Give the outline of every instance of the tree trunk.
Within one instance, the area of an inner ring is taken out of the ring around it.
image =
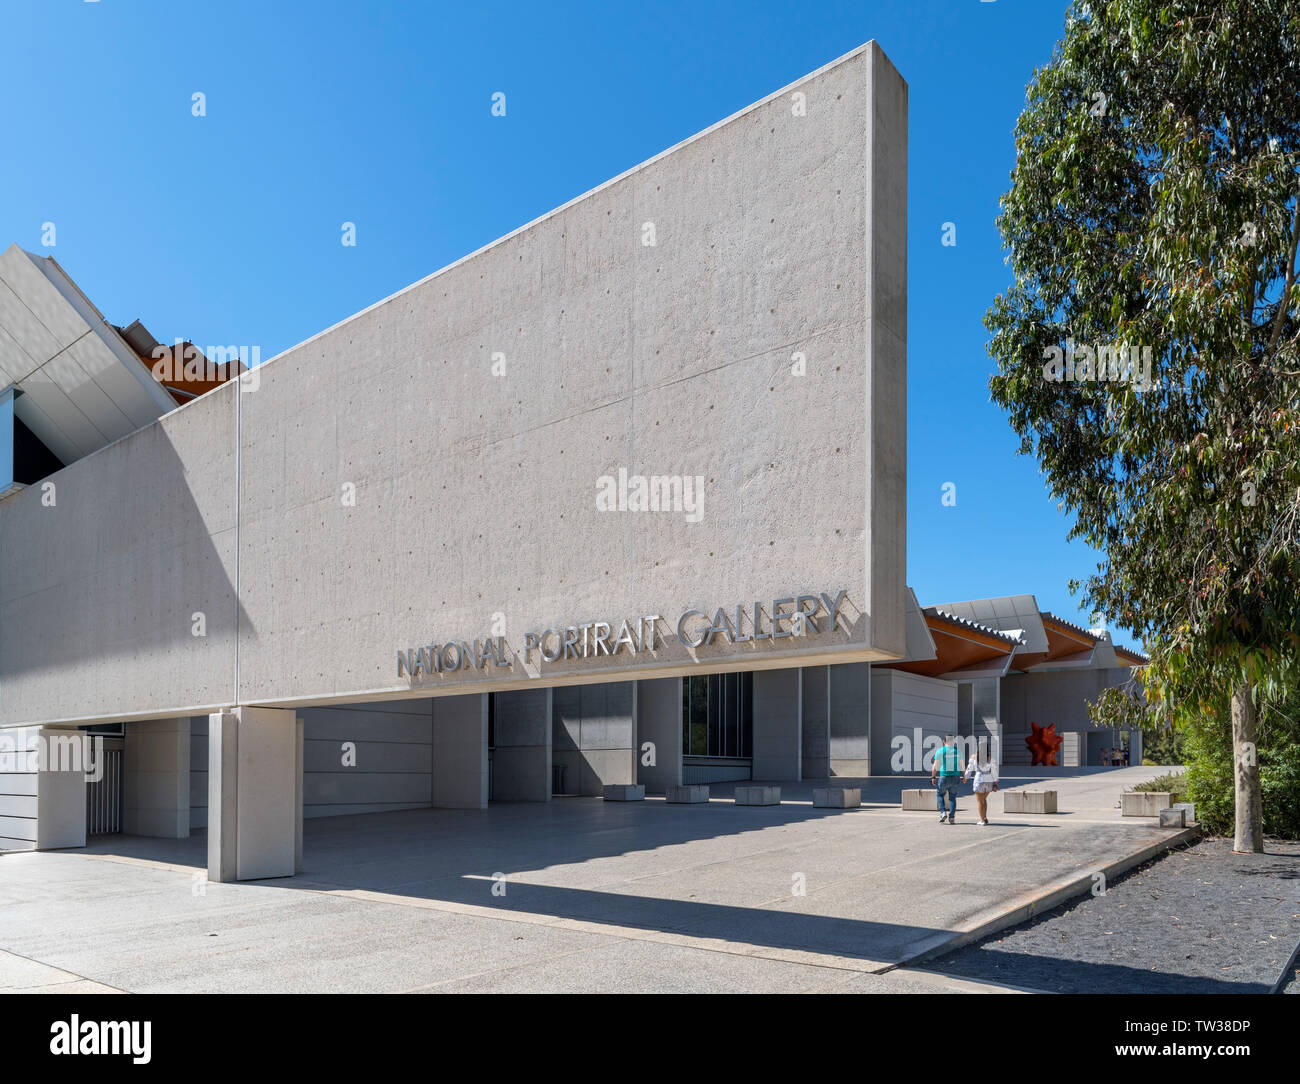
[[[1262,808],[1256,739],[1256,715],[1250,683],[1243,683],[1234,687],[1231,704],[1234,764],[1235,798],[1235,821],[1234,852],[1263,852]]]

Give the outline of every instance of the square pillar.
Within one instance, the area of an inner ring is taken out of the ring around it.
[[[682,723],[683,697],[683,677],[644,680],[636,681],[636,750],[637,782],[644,785],[648,794],[667,794],[668,788],[682,785],[683,740]]]
[[[123,830],[126,834],[160,838],[188,838],[190,830],[190,720],[185,718],[124,723],[123,759]]]
[[[802,709],[802,672],[799,668],[756,670],[753,675],[752,778],[756,780],[780,780],[797,781],[802,779],[801,761],[802,751],[801,719]]]
[[[41,727],[36,748],[36,799],[35,848],[41,850],[86,846],[86,790],[87,746],[90,736],[79,730]]]
[[[488,800],[488,694],[471,694],[455,696],[435,697],[432,702],[432,768],[431,805],[440,808],[487,809]]]
[[[547,688],[495,693],[494,708],[495,739],[493,771],[494,798],[498,801],[549,801],[551,797],[552,741],[551,703],[553,690]]]
[[[872,773],[872,737],[874,724],[871,694],[872,668],[869,663],[850,663],[829,666],[827,677],[829,748],[829,775],[843,777],[865,777]],[[887,714],[882,721],[884,756],[881,763],[887,765],[889,745],[889,718]]]
[[[829,666],[806,668],[802,669],[801,692],[801,766],[803,779],[827,779],[830,775],[829,690]]]
[[[209,719],[208,877],[215,882],[292,876],[300,866],[302,795],[301,768],[301,728],[293,710],[246,707],[238,707],[229,712],[212,714]]]

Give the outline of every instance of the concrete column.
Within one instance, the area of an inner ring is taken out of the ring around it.
[[[433,698],[432,776],[431,803],[434,807],[449,808],[486,809],[488,802],[488,694],[457,695]]]
[[[681,785],[682,779],[682,728],[683,678],[678,677],[636,681],[636,702],[637,782],[643,784],[649,794],[664,794],[669,786]],[[648,755],[652,755],[653,764],[644,763]],[[652,744],[652,750],[644,750],[647,742]]]
[[[601,796],[605,784],[635,784],[637,772],[635,752],[636,736],[636,695],[633,681],[562,687],[552,689],[552,763],[566,767],[565,786],[567,792],[588,796]]]
[[[873,721],[871,693],[872,667],[867,662],[827,666],[829,753],[829,775],[845,777],[863,777],[871,774]],[[888,718],[885,722],[885,749],[889,749]]]
[[[299,866],[301,819],[301,744],[299,724],[292,710],[246,707],[237,707],[232,712],[211,714],[209,721],[208,876],[214,882],[291,876]]]
[[[829,666],[803,668],[801,690],[801,761],[802,779],[824,779],[830,776],[829,689]]]
[[[124,723],[124,743],[123,830],[126,834],[162,838],[188,838],[190,831],[190,722],[185,718]]]
[[[35,847],[40,850],[86,846],[86,811],[85,742],[89,736],[78,730],[42,727],[39,732],[41,751],[37,761]]]
[[[551,796],[552,734],[551,689],[529,689],[495,694],[494,720],[495,738],[493,773],[494,798],[498,801],[549,801]]]
[[[756,670],[753,675],[753,709],[752,778],[756,780],[780,780],[797,781],[801,779],[801,746],[802,672],[799,668]]]

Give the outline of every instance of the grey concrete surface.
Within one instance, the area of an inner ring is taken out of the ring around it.
[[[56,506],[32,487],[0,502],[0,725],[206,715],[233,705],[291,707],[704,672],[897,657],[902,652],[905,572],[907,85],[873,42],[774,94],[55,474]],[[522,656],[525,632],[660,615],[653,649],[452,670],[414,680],[397,672],[397,651],[490,636],[500,627],[512,657]],[[773,604],[797,591],[847,592],[837,623],[807,636],[715,640],[691,649],[674,636],[677,614]],[[703,504],[677,510],[608,510],[597,502],[601,479],[620,476],[703,482]]]
[[[721,797],[700,806],[574,798],[542,804],[490,806],[486,811],[424,810],[306,821],[304,872],[295,878],[239,884],[206,883],[204,841],[109,837],[81,851],[0,855],[0,967],[0,988],[31,989],[82,981],[128,991],[780,990],[837,991],[996,989],[977,980],[887,969],[983,928],[998,916],[1178,834],[1119,817],[1114,805],[1131,769],[1055,780],[1068,814],[977,827],[971,819],[946,827],[926,813],[901,813],[887,799],[900,780],[869,780],[860,810],[814,809],[810,784],[783,784],[784,804],[773,807],[737,807]],[[47,983],[33,964],[53,969]]]

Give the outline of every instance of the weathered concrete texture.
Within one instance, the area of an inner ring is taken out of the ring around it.
[[[630,681],[610,684],[557,687],[552,692],[552,762],[565,768],[565,793],[593,796],[601,795],[607,786],[632,784],[637,781],[636,751],[637,729],[635,684]]]
[[[536,689],[494,694],[494,718],[495,740],[492,771],[492,800],[504,802],[523,801],[528,802],[549,801],[552,793],[552,754],[551,689]]]
[[[648,794],[663,794],[682,783],[682,711],[683,695],[681,678],[640,680],[636,684],[637,708],[636,749],[637,781],[645,785]],[[647,763],[648,754],[652,754],[653,763]],[[645,743],[651,743],[652,749],[645,750]]]
[[[239,604],[235,594],[236,388],[228,385],[51,476],[53,505],[43,502],[43,487],[31,487],[0,502],[0,682],[4,686],[0,722],[109,721],[146,715],[173,717],[211,711],[233,701],[235,674],[235,633]],[[255,650],[254,630],[248,628],[248,650]]]
[[[190,814],[190,722],[188,718],[129,723],[124,728],[123,830],[126,834],[169,838],[187,838],[191,831]]]
[[[862,660],[902,653],[905,540],[906,85],[872,43],[490,246],[374,306],[56,475],[58,506],[46,509],[36,488],[0,502],[0,722],[179,716],[244,704],[308,706],[408,694],[485,691],[488,684],[671,676],[675,673]],[[396,673],[397,650],[490,635],[498,613],[516,652],[526,630],[660,614],[653,649],[534,664],[534,674],[489,665],[411,683]],[[679,612],[771,603],[799,591],[848,592],[837,626],[807,636],[683,647],[673,633]],[[600,511],[598,486],[619,473],[703,481],[699,511]],[[232,590],[237,549],[240,598]]]
[[[753,677],[752,754],[752,778],[759,780],[801,780],[801,756],[802,742],[800,721],[802,704],[802,671],[798,669],[757,671]]]

